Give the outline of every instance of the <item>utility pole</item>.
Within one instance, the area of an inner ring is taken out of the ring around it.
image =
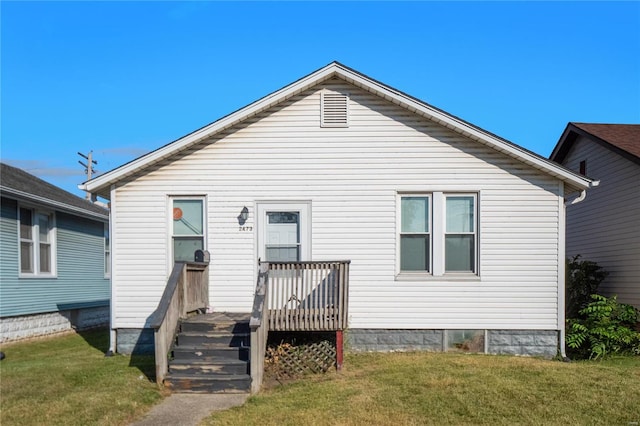
[[[88,161],[86,164],[80,160],[77,161],[85,168],[85,172],[87,175],[87,180],[91,180],[93,173],[97,171],[93,169],[93,165],[98,165],[97,161],[93,160],[92,155],[92,151],[90,151],[86,156],[80,152],[76,153]],[[90,201],[95,201],[95,199],[90,192],[86,192],[86,199]]]

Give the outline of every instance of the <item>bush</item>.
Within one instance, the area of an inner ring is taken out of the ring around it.
[[[565,312],[566,318],[580,318],[580,311],[590,303],[592,294],[596,293],[601,282],[605,279],[608,274],[604,269],[596,264],[598,263],[591,261],[580,261],[580,254],[566,261],[566,295]]]
[[[633,330],[639,318],[639,312],[633,306],[617,302],[616,295],[609,298],[595,294],[591,295],[592,302],[578,312],[582,318],[568,320],[567,339],[567,345],[576,353],[572,354],[583,358],[596,359],[615,354],[631,354],[640,355],[640,332]]]

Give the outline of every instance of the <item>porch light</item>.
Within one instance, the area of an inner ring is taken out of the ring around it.
[[[248,208],[245,205],[241,211],[240,216],[242,220],[242,221],[246,222],[248,218],[249,212]]]

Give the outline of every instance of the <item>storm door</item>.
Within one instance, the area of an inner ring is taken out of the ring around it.
[[[293,262],[309,260],[310,248],[309,224],[308,215],[310,206],[306,203],[259,203],[258,208],[258,256],[262,261],[279,262]]]

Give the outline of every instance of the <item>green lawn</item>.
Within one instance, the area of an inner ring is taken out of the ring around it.
[[[140,418],[155,403],[161,399],[161,393],[155,383],[146,376],[155,369],[152,357],[132,357],[116,355],[105,359],[104,354],[108,347],[108,331],[102,330],[68,335],[2,346],[7,358],[0,362],[0,422],[2,426],[19,425],[125,425],[134,419]]]
[[[578,362],[566,363],[519,357],[430,353],[397,353],[393,354],[355,354],[347,356],[343,372],[278,386],[249,399],[245,406],[215,414],[203,423],[207,425],[353,425],[379,424],[386,425],[433,424],[511,425],[516,424],[547,425],[637,425],[640,420],[640,357],[614,359],[601,362]]]
[[[271,388],[252,398],[244,406],[216,414],[204,421],[204,425],[257,425],[472,424],[476,425],[547,424],[551,425],[598,424],[629,426],[640,421],[640,357],[615,358],[601,362],[581,362],[565,363],[518,357],[430,353],[397,353],[393,354],[352,354],[347,356],[343,372],[318,376]],[[0,362],[0,425],[125,425],[141,417],[162,398],[162,393],[148,377],[154,368],[152,357],[103,356],[108,344],[108,331],[99,331],[3,346],[7,358]]]

